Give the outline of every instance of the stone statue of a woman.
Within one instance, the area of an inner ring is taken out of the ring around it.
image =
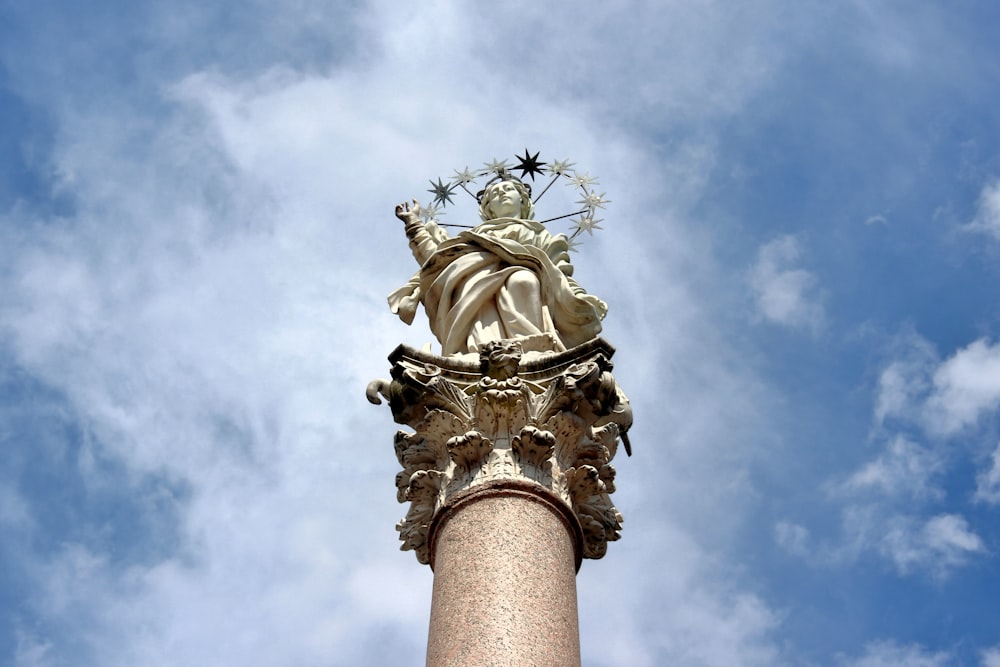
[[[529,188],[517,178],[505,173],[486,186],[479,196],[481,224],[451,238],[434,222],[421,222],[419,203],[397,205],[395,213],[403,221],[413,254],[421,268],[408,283],[388,296],[390,307],[407,324],[412,322],[418,303],[423,303],[430,322],[430,328],[442,345],[442,355],[477,353],[481,344],[502,339],[521,339],[525,351],[560,351],[579,345],[597,336],[608,307],[603,301],[585,292],[572,278],[573,268],[569,260],[567,238],[564,234],[552,235],[541,223],[534,221]]]

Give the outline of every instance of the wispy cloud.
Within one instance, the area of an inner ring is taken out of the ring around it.
[[[959,350],[936,369],[933,375],[933,391],[926,405],[929,414],[927,418],[929,428],[935,432],[946,434],[952,434],[974,424],[980,418],[988,413],[995,412],[1000,405],[1000,344],[992,344],[984,339],[980,339]]]
[[[902,435],[897,435],[887,445],[884,451],[875,459],[864,465],[845,480],[841,487],[842,491],[851,494],[873,492],[887,497],[915,500],[940,499],[943,495],[943,491],[933,479],[944,470],[944,462],[940,453],[912,442]]]
[[[787,521],[780,521],[774,525],[774,538],[777,545],[791,554],[800,557],[806,557],[810,556],[810,531],[804,526]]]
[[[874,416],[877,424],[882,425],[890,418],[910,422],[919,421],[921,407],[931,389],[931,375],[940,362],[936,351],[929,341],[914,332],[907,331],[897,336],[893,346],[891,358],[879,373],[874,410]]]
[[[968,523],[963,517],[951,514],[941,514],[925,520],[899,515],[892,517],[885,525],[886,531],[879,541],[878,550],[893,562],[900,574],[908,574],[916,570],[925,570],[938,577],[947,576],[952,569],[966,564],[972,556],[986,554],[986,548],[981,538],[970,530]]]
[[[966,230],[974,232],[984,233],[992,237],[996,240],[1000,240],[1000,178],[985,183],[979,195],[978,206],[973,220],[965,226]]]
[[[982,651],[980,655],[981,659],[981,667],[1000,667],[1000,647],[993,647]]]
[[[891,419],[918,426],[932,437],[950,437],[976,425],[977,421],[1000,408],[1000,344],[992,344],[988,339],[977,339],[942,361],[926,339],[911,333],[901,337],[895,358],[880,373],[875,414],[877,422],[882,424]]]
[[[976,478],[976,488],[974,498],[978,501],[994,505],[1000,504],[1000,443],[989,458],[988,467],[980,471]]]
[[[748,278],[754,301],[757,317],[765,321],[793,328],[817,332],[823,325],[824,313],[817,279],[813,274],[798,266],[802,255],[801,243],[796,237],[786,235],[775,239],[760,247],[755,264],[751,269]]]
[[[841,505],[840,535],[830,540],[812,538],[809,529],[786,519],[776,525],[775,542],[788,552],[821,564],[842,566],[868,554],[887,560],[901,577],[926,574],[939,580],[989,552],[986,543],[960,512],[946,510],[957,502],[946,493],[943,482],[960,454],[948,441],[986,412],[995,411],[993,348],[980,339],[942,362],[927,340],[911,331],[904,331],[894,341],[890,358],[878,374],[874,400],[872,440],[880,445],[880,452],[842,478],[828,482],[829,501]],[[979,474],[976,499],[992,502],[994,472],[992,468]]]
[[[839,664],[845,667],[947,667],[957,664],[954,658],[949,652],[929,650],[918,644],[902,645],[893,641],[878,641],[867,645],[863,654],[856,658],[850,659],[844,658]]]

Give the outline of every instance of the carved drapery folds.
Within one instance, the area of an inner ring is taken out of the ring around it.
[[[397,525],[403,550],[414,550],[420,563],[430,563],[430,528],[433,518],[454,496],[482,485],[509,480],[538,485],[560,499],[579,520],[583,533],[582,556],[601,559],[609,542],[620,538],[622,518],[608,495],[614,491],[615,470],[611,463],[621,437],[628,449],[626,432],[633,422],[629,402],[611,374],[613,348],[600,338],[565,352],[525,359],[517,340],[503,340],[483,345],[479,363],[460,357],[441,357],[400,345],[391,355],[392,381],[374,380],[368,387],[368,399],[379,404],[378,393],[388,399],[395,420],[412,428],[414,433],[397,432],[394,448],[403,470],[396,476],[398,502],[411,502],[408,513]]]

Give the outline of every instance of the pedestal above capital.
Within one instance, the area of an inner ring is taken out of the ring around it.
[[[609,498],[614,489],[615,470],[611,464],[620,438],[630,455],[627,431],[633,422],[629,401],[611,374],[614,347],[599,338],[561,353],[526,354],[517,338],[483,344],[478,360],[472,355],[443,357],[401,345],[390,355],[392,379],[370,382],[367,394],[370,402],[381,403],[380,396],[387,398],[395,421],[410,427],[414,432],[397,431],[394,448],[403,470],[396,475],[397,499],[411,504],[406,516],[397,525],[403,550],[413,550],[421,563],[430,563],[430,532],[433,519],[456,497],[467,498],[478,487],[494,489],[506,479],[562,502],[579,523],[584,542],[579,546],[585,558],[602,558],[609,542],[620,538],[622,517]]]

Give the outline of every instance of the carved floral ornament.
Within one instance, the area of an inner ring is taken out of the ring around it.
[[[619,540],[622,518],[608,495],[614,491],[615,470],[611,464],[620,436],[630,455],[626,433],[633,420],[628,400],[611,374],[613,348],[600,338],[570,350],[524,361],[518,340],[499,340],[483,345],[479,363],[455,357],[441,357],[400,345],[391,356],[392,380],[375,380],[368,386],[368,400],[379,405],[379,394],[388,399],[395,421],[413,428],[413,433],[398,431],[394,448],[403,470],[396,475],[397,500],[412,503],[405,517],[397,525],[403,550],[413,550],[421,563],[430,563],[431,520],[457,495],[506,480],[517,481],[554,496],[568,507],[582,528],[582,556],[601,559],[609,541]]]

